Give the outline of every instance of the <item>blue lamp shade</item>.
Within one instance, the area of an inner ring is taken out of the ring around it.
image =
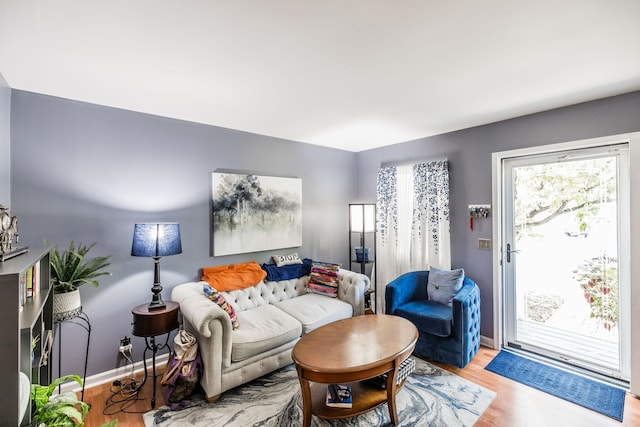
[[[182,253],[179,223],[142,223],[135,224],[131,254],[132,256],[151,257],[160,257],[178,254]]]

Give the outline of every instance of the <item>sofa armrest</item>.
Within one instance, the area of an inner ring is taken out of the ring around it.
[[[470,279],[465,277],[462,288],[453,299],[453,325],[452,334],[457,338],[465,337],[462,340],[465,346],[462,354],[475,354],[479,346],[480,334],[480,293],[478,285]]]
[[[231,359],[232,341],[231,334],[233,329],[230,318],[227,312],[211,301],[205,296],[202,289],[205,282],[188,282],[173,287],[171,294],[171,299],[179,304],[181,314],[196,335],[201,346],[210,347],[202,351],[206,353],[219,353],[224,365],[229,366]]]
[[[393,314],[397,308],[411,301],[423,299],[426,300],[427,296],[428,271],[413,271],[401,275],[387,284],[385,291],[385,314]]]
[[[364,296],[366,291],[370,286],[370,279],[365,275],[348,270],[340,269],[338,273],[338,297],[342,300],[352,305],[354,316],[363,315],[365,311],[364,304]]]

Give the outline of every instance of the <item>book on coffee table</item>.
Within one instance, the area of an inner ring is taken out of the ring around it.
[[[352,398],[351,387],[348,385],[333,384],[329,384],[327,387],[326,405],[329,407],[342,408],[351,408],[353,403]]]

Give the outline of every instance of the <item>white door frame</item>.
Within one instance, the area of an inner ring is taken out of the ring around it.
[[[635,283],[634,278],[640,278],[640,225],[637,221],[640,216],[640,167],[633,167],[640,164],[640,132],[631,133],[526,148],[492,153],[492,209],[494,214],[492,219],[493,258],[493,347],[498,350],[503,347],[502,327],[504,322],[502,304],[504,285],[501,265],[503,251],[501,247],[503,222],[502,191],[503,185],[502,160],[506,158],[530,155],[543,151],[550,152],[592,147],[605,144],[629,142],[630,183],[630,216],[631,220],[630,229],[630,302],[631,306],[630,321],[631,338],[630,347],[631,370],[630,368],[630,392],[636,395],[640,395],[640,332],[640,287],[640,283]]]

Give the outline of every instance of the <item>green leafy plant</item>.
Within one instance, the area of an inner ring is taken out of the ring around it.
[[[90,408],[89,404],[77,399],[76,393],[72,391],[67,391],[53,396],[54,391],[59,385],[69,381],[76,381],[81,387],[83,382],[79,375],[71,374],[59,378],[55,380],[49,385],[45,385],[31,384],[31,399],[34,407],[33,418],[37,426],[74,427],[83,427],[85,419]],[[100,427],[113,427],[118,424],[118,420],[114,420],[104,424]]]
[[[31,339],[31,350],[33,351],[35,350],[40,339],[40,338],[39,334]]]
[[[52,396],[53,392],[58,385],[71,380],[75,381],[82,387],[82,379],[77,375],[72,374],[54,380],[51,384],[46,386],[35,384],[31,384],[31,398],[35,408],[33,415],[36,425],[55,426],[65,427],[68,426],[83,426],[85,418],[88,412],[89,408],[88,404],[77,399],[76,394],[72,391],[68,391]]]
[[[591,312],[590,316],[599,320],[605,329],[610,330],[615,326],[618,320],[618,291],[617,268],[617,258],[604,255],[587,260],[574,271],[574,277],[579,283],[584,293],[584,297],[589,304]]]
[[[71,292],[78,289],[78,287],[86,283],[98,287],[99,283],[96,279],[101,276],[111,275],[111,273],[101,270],[111,264],[107,260],[112,256],[100,256],[89,259],[85,259],[86,255],[96,244],[95,242],[88,246],[81,244],[76,248],[72,240],[69,246],[66,250],[60,252],[57,244],[50,253],[51,271],[51,275],[54,292],[59,293]]]

